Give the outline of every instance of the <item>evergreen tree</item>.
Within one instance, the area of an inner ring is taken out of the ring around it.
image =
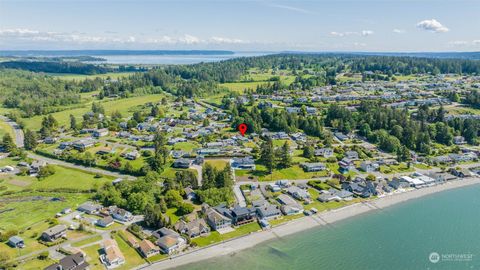
[[[25,133],[24,140],[24,146],[26,150],[33,150],[37,147],[38,143],[37,142],[37,138],[36,134],[29,129],[27,129]]]
[[[274,168],[275,168],[275,157],[273,143],[272,141],[269,137],[267,140],[262,143],[261,151],[261,155],[260,159],[261,161],[266,167],[269,173],[272,173]]]

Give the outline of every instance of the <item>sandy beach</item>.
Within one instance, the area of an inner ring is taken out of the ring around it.
[[[168,269],[224,255],[230,255],[242,250],[250,248],[260,243],[289,235],[319,226],[323,226],[351,217],[372,211],[378,211],[384,208],[413,199],[444,191],[451,189],[458,188],[480,183],[480,178],[470,178],[468,179],[448,182],[440,185],[421,189],[417,189],[401,193],[397,193],[370,201],[355,204],[329,211],[319,213],[318,215],[304,217],[285,223],[266,231],[257,232],[200,249],[193,250],[150,265],[142,267],[138,269]]]

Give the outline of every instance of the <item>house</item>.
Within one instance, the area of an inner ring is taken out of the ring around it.
[[[242,158],[235,158],[231,159],[231,167],[235,169],[256,170],[254,169],[256,168],[254,159],[251,157],[246,157]]]
[[[115,240],[109,239],[107,239],[103,241],[103,253],[100,257],[101,262],[109,269],[115,268],[125,263],[125,258],[121,251],[120,250]]]
[[[175,168],[188,168],[192,165],[192,161],[188,159],[185,159],[181,158],[174,161],[173,166]]]
[[[220,230],[226,228],[231,227],[232,223],[232,222],[231,218],[225,216],[217,211],[206,204],[202,204],[202,211],[204,214],[206,218],[208,224],[215,230]]]
[[[210,233],[210,229],[204,219],[198,219],[198,218],[188,222],[187,223],[184,219],[178,221],[174,226],[175,230],[182,234],[188,235],[191,238],[193,238]]]
[[[280,186],[276,184],[270,183],[267,187],[273,192],[277,192],[281,191],[281,190]]]
[[[462,178],[471,177],[472,175],[472,173],[467,169],[461,169],[463,168],[458,169],[454,168],[450,168],[452,169],[449,169],[449,173],[450,173],[455,176]]]
[[[354,151],[349,151],[345,152],[345,157],[349,159],[354,160],[359,158],[358,152]]]
[[[52,137],[47,137],[44,139],[44,143],[47,144],[52,144],[56,143],[57,139],[58,138]]]
[[[30,174],[35,174],[39,172],[41,168],[46,166],[48,164],[44,161],[40,161],[36,160],[35,161],[34,160],[30,166],[29,171]]]
[[[256,212],[259,218],[268,220],[277,218],[277,217],[281,216],[281,212],[279,208],[269,203],[265,203],[261,206],[256,208]]]
[[[237,226],[249,223],[254,222],[256,218],[256,209],[252,208],[243,207],[236,205],[231,211],[232,220],[234,225],[238,225]]]
[[[327,169],[325,165],[325,164],[318,162],[316,163],[302,163],[301,166],[306,172],[313,172],[322,171]]]
[[[370,181],[368,181],[361,179],[355,179],[354,181],[350,182],[346,182],[342,183],[342,189],[351,192],[356,195],[363,198],[367,198],[373,195],[377,195],[376,189]]]
[[[181,158],[188,153],[184,152],[186,151],[179,150],[172,150],[170,153],[173,158],[176,159]]]
[[[53,227],[48,229],[42,233],[41,238],[43,240],[49,242],[53,242],[60,238],[61,238],[66,236],[67,228],[65,225],[57,225]]]
[[[402,176],[399,178],[405,182],[408,182],[410,187],[420,188],[425,186],[427,184],[421,180],[417,178],[413,178],[409,176]]]
[[[308,200],[310,197],[309,193],[307,191],[293,185],[288,188],[287,189],[287,193],[293,197],[298,200]]]
[[[141,254],[146,258],[153,256],[160,253],[160,249],[156,246],[150,241],[147,239],[143,239],[138,245],[138,249]]]
[[[337,139],[341,141],[345,141],[348,140],[348,136],[347,136],[344,134],[340,132],[335,132],[334,135]]]
[[[8,245],[14,248],[24,248],[25,246],[24,240],[21,237],[17,236],[13,236],[8,239]]]
[[[401,179],[396,178],[389,182],[388,181],[388,186],[389,186],[396,190],[399,189],[404,189],[409,187],[410,185],[409,183]]]
[[[120,221],[121,222],[128,222],[133,220],[133,214],[130,212],[121,208],[116,208],[115,210],[111,211],[112,217],[116,220]]]
[[[136,160],[140,155],[138,151],[136,150],[134,150],[125,154],[125,158],[129,160]]]
[[[185,193],[185,195],[186,199],[191,201],[196,199],[197,198],[197,194],[195,192],[191,187],[188,187],[184,189]]]
[[[45,270],[83,270],[88,269],[89,265],[86,261],[86,256],[81,252],[79,252],[74,254],[65,256],[64,258],[60,259],[60,261],[45,268]]]
[[[372,172],[378,170],[379,166],[378,164],[370,161],[363,161],[360,166],[363,171],[366,172]]]
[[[300,213],[303,211],[303,207],[298,203],[291,197],[286,194],[280,194],[277,198],[278,201],[282,204],[280,208],[280,209],[284,215],[291,215]]]
[[[94,146],[95,142],[95,140],[91,139],[83,139],[76,141],[72,143],[72,147],[77,150],[82,151],[83,151],[88,148]]]
[[[453,139],[454,144],[459,145],[461,145],[466,144],[465,138],[462,136],[455,136]]]
[[[93,202],[86,202],[78,207],[77,210],[88,214],[94,214],[98,213],[98,212],[102,207],[101,205],[92,203]]]
[[[109,133],[108,129],[104,128],[102,129],[98,129],[94,131],[93,132],[93,136],[97,138],[107,136]]]
[[[181,251],[186,247],[187,241],[177,233],[176,232],[166,228],[162,228],[156,232],[156,236],[159,236],[157,241],[156,242],[156,243],[160,248],[163,253],[167,254],[171,254],[176,253]]]
[[[322,156],[326,158],[333,156],[334,152],[332,148],[321,148],[319,149],[315,149],[314,154],[316,156]]]
[[[97,225],[104,228],[111,226],[114,222],[114,220],[112,216],[108,216],[106,217],[105,217],[101,219],[97,220],[96,225]]]
[[[338,164],[339,164],[339,169],[342,173],[350,171],[355,169],[355,165],[353,161],[352,160],[347,158],[343,158]]]

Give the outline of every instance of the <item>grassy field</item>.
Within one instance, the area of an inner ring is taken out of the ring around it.
[[[4,122],[5,121],[0,121],[0,138],[3,138],[4,135],[8,133],[13,138],[15,138],[14,131],[11,127],[11,126]]]
[[[76,74],[56,74],[58,73],[48,74],[50,75],[57,78],[62,80],[66,80],[70,81],[75,80],[79,81],[87,79],[93,79],[98,78],[105,79],[109,78],[114,79],[118,79],[126,77],[127,77],[135,72],[126,72],[122,73],[114,72],[116,73],[112,72],[111,73],[99,74],[92,75]]]
[[[90,264],[89,269],[92,270],[104,270],[105,268],[99,259],[101,247],[100,244],[97,244],[81,249],[86,253],[87,257],[87,262]]]
[[[121,99],[109,100],[101,101],[101,104],[104,106],[106,115],[110,115],[114,111],[118,111],[125,117],[129,114],[134,112],[131,110],[140,105],[150,102],[158,102],[165,96],[161,94],[157,94]],[[66,110],[54,113],[51,114],[58,121],[60,126],[69,126],[70,120],[70,114],[76,118],[78,122],[82,122],[82,116],[91,110],[91,102],[83,104],[83,107]],[[36,116],[34,117],[21,119],[25,123],[25,127],[34,130],[39,130],[41,126],[41,122],[44,116]]]
[[[227,164],[229,162],[226,160],[216,159],[214,160],[205,160],[205,163],[207,163],[211,165],[215,168],[219,170],[223,170]]]
[[[269,174],[265,166],[261,165],[256,165],[256,171],[251,172],[252,176],[257,176],[259,181],[272,181],[286,179],[292,180],[299,179],[306,179],[325,176],[329,173],[327,171],[313,172],[306,172],[298,165],[294,165],[288,168],[276,170],[274,170],[272,174]]]
[[[5,211],[0,214],[0,230],[11,230],[9,229],[21,230],[27,228],[54,216],[57,213],[66,207],[73,208],[90,199],[90,194],[61,193],[33,192],[28,193],[22,193],[22,201],[10,202],[0,202],[0,212]],[[42,196],[43,199],[39,200],[33,200],[33,196]],[[50,198],[60,198],[61,200],[52,201]],[[3,196],[2,199],[9,198],[13,196]]]
[[[126,242],[117,234],[113,236],[113,238],[117,243],[119,247],[125,258],[126,263],[115,269],[126,269],[126,270],[135,268],[135,267],[140,265],[146,263],[146,262],[140,254]]]
[[[55,261],[50,259],[41,260],[37,259],[34,259],[27,261],[17,266],[17,269],[28,270],[36,270],[43,269],[55,263]]]
[[[197,245],[201,247],[205,246],[237,237],[244,235],[261,230],[261,228],[259,224],[255,222],[248,224],[244,225],[235,228],[235,231],[224,234],[221,234],[216,231],[212,231],[209,236],[192,239],[192,242],[197,244]]]
[[[102,240],[102,236],[101,235],[97,235],[90,238],[77,242],[72,244],[73,247],[79,247],[92,243]]]
[[[72,189],[86,191],[99,187],[108,182],[110,182],[115,178],[110,176],[104,176],[101,178],[95,178],[94,174],[79,170],[56,165],[52,165],[55,169],[55,174],[39,180],[38,178],[29,176],[20,176],[8,174],[9,175],[0,175],[0,187],[4,186],[8,189],[3,190],[1,193],[8,191],[20,191],[27,188],[33,190],[51,190],[53,191],[59,188]]]

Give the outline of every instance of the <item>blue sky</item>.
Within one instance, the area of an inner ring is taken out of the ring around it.
[[[313,1],[209,0],[157,0],[109,0],[61,0],[53,1],[31,0],[0,0],[0,49],[214,49],[274,51],[288,50],[315,51],[480,51],[480,1],[430,0],[373,0],[367,1],[321,0]]]

